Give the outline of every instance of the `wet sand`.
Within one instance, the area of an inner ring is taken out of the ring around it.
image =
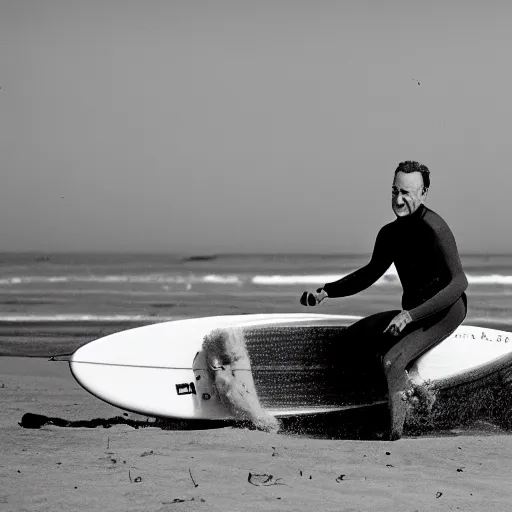
[[[512,502],[510,475],[512,471],[512,437],[483,424],[480,430],[450,432],[445,435],[403,439],[397,442],[315,438],[311,435],[270,434],[237,426],[214,428],[167,430],[146,422],[146,418],[119,410],[91,396],[73,380],[66,363],[34,358],[2,357],[0,361],[0,399],[3,407],[0,416],[0,511],[168,511],[181,510],[236,511],[240,510],[329,511],[500,511],[507,510]],[[19,425],[26,412],[83,423],[96,418],[122,421],[109,427],[83,428],[46,425],[39,428],[25,428]]]

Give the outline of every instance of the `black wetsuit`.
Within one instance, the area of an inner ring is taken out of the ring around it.
[[[407,369],[415,359],[450,335],[466,317],[467,303],[465,292],[468,283],[462,267],[453,234],[443,219],[437,214],[422,204],[413,214],[396,220],[384,226],[378,234],[371,261],[364,267],[335,282],[327,284],[323,287],[329,297],[341,297],[355,294],[369,287],[383,275],[393,262],[403,287],[402,307],[410,313],[412,320],[398,336],[383,333],[391,321],[400,311],[396,310],[375,314],[360,320],[347,328],[345,340],[361,347],[365,357],[372,354],[381,358],[389,392],[392,422],[396,431],[400,431],[405,416],[399,392],[408,386]]]
[[[371,260],[366,266],[335,282],[324,285],[324,289],[329,297],[341,297],[355,294],[371,286],[382,276],[392,263],[394,263],[403,288],[402,307],[409,312],[414,322],[421,321],[432,315],[448,308],[460,298],[465,298],[464,292],[467,287],[467,280],[462,268],[454,237],[446,222],[437,214],[422,204],[413,214],[396,220],[384,226],[378,234]]]

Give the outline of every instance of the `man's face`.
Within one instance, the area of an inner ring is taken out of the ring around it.
[[[421,173],[417,172],[408,173],[398,172],[395,176],[392,188],[392,208],[397,217],[404,217],[412,214],[425,201],[427,193],[424,189],[423,180]]]

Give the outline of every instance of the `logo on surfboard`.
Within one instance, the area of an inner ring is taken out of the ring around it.
[[[512,337],[506,336],[503,334],[499,334],[496,336],[491,335],[488,330],[487,332],[482,330],[480,335],[476,335],[473,333],[459,333],[455,334],[454,338],[471,339],[478,339],[496,342],[499,343],[503,342],[507,343],[512,340]]]
[[[180,395],[197,394],[195,386],[193,382],[190,383],[176,384],[176,390],[178,395]]]

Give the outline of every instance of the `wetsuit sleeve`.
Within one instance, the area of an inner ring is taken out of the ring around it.
[[[389,225],[383,227],[378,234],[370,262],[365,266],[335,282],[325,284],[323,287],[329,298],[343,297],[353,295],[368,288],[378,280],[392,264],[393,258],[391,251],[391,244],[389,238]]]
[[[441,259],[441,264],[446,266],[449,271],[450,276],[450,280],[446,286],[430,299],[408,311],[413,321],[419,320],[431,315],[451,305],[462,296],[468,285],[467,279],[463,270],[455,240],[451,231],[447,226],[444,228],[438,227],[434,229],[438,244],[439,256]]]

